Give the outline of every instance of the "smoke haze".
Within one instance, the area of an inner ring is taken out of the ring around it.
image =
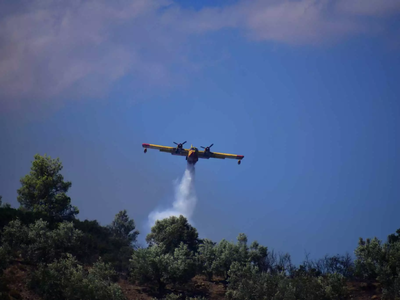
[[[185,172],[179,184],[176,184],[175,189],[175,198],[172,207],[168,209],[160,211],[156,210],[150,213],[148,219],[148,223],[150,228],[154,225],[157,220],[161,220],[168,217],[175,216],[180,217],[178,216],[182,215],[187,218],[190,223],[193,213],[196,205],[197,199],[194,187],[194,174],[195,170],[194,167],[188,164],[186,168]]]

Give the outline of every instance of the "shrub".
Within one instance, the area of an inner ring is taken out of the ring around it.
[[[196,258],[198,266],[198,271],[200,274],[204,274],[207,278],[208,280],[212,280],[213,275],[215,271],[214,268],[214,263],[216,260],[216,255],[215,243],[210,240],[206,239],[205,238],[199,246],[198,252],[196,254]]]
[[[319,277],[320,284],[324,287],[324,291],[327,299],[347,299],[349,292],[347,288],[346,282],[346,278],[341,274],[337,273],[332,273],[334,274],[329,274],[323,277]]]
[[[355,262],[356,272],[357,275],[363,278],[378,280],[382,287],[383,299],[394,299],[400,296],[400,241],[397,235],[393,234],[388,236],[388,242],[382,244],[382,242],[376,238],[364,240],[360,238],[358,247],[356,248],[355,253],[357,258]],[[397,234],[400,232],[398,229]]]
[[[344,255],[337,255],[331,256],[327,255],[323,258],[315,261],[310,261],[307,256],[305,261],[303,262],[302,266],[307,273],[312,273],[316,276],[331,274],[337,273],[342,275],[347,278],[353,277],[354,271],[354,264],[350,255],[347,253]]]
[[[130,260],[130,275],[132,281],[136,281],[140,284],[155,283],[157,284],[159,290],[164,290],[168,277],[169,257],[163,254],[164,249],[158,246],[154,246],[146,249],[139,249],[135,251]]]
[[[381,241],[376,238],[363,240],[364,239],[360,238],[358,244],[358,246],[355,250],[356,259],[355,264],[355,269],[357,276],[366,279],[377,279],[379,266],[383,264],[384,255],[382,246]]]
[[[42,263],[38,269],[31,274],[29,283],[29,287],[33,289],[45,299],[59,299],[72,300],[85,299],[108,300],[121,300],[125,298],[119,286],[113,282],[117,276],[109,266],[100,260],[94,264],[92,268],[87,271],[77,261],[72,255],[68,254],[67,258],[59,260],[47,265]]]
[[[180,243],[186,244],[191,251],[197,251],[198,244],[199,242],[197,229],[192,226],[188,223],[187,219],[181,215],[180,217],[171,216],[171,217],[161,220],[157,220],[155,224],[151,229],[151,233],[146,236],[146,240],[150,246],[157,245],[159,246],[162,245],[165,253],[173,253],[175,249],[179,247]]]
[[[80,240],[82,236],[82,232],[74,228],[73,223],[67,222],[59,223],[58,228],[54,230],[50,230],[47,222],[41,219],[28,226],[24,225],[18,220],[12,221],[3,229],[2,242],[10,247],[15,255],[21,254],[24,260],[34,263],[47,263],[51,262],[55,259],[61,258],[64,254],[69,252],[73,254],[79,252],[80,244]]]
[[[318,300],[322,299],[329,300],[333,300],[346,299],[348,294],[346,286],[346,281],[342,274],[332,274],[322,277],[311,276],[306,273],[297,272],[295,277],[291,277],[287,276],[284,271],[278,274],[272,274],[264,272],[260,272],[259,268],[248,262],[245,266],[234,261],[229,272],[228,286],[226,294],[227,298],[241,300],[249,299],[282,300]]]
[[[181,243],[173,254],[165,253],[165,249],[161,246],[153,246],[146,249],[139,249],[135,251],[130,261],[131,263],[131,278],[133,281],[137,281],[141,284],[157,284],[158,290],[162,291],[168,283],[178,284],[187,282],[196,275],[196,263],[194,259],[193,252],[189,250],[186,244]]]
[[[233,299],[244,300],[273,299],[273,297],[276,293],[279,281],[279,277],[264,273],[260,273],[257,267],[248,263],[244,266],[237,262],[233,262],[228,274],[229,275],[226,295],[228,299]]]

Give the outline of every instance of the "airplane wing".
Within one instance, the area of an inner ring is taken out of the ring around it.
[[[164,146],[144,143],[142,145],[143,148],[150,149],[156,149],[162,152],[165,152],[170,153],[174,155],[177,155],[186,156],[188,152],[188,150],[184,149],[182,149],[178,151],[177,152],[175,147]]]
[[[201,158],[205,158],[206,159],[211,158],[226,159],[224,158],[236,159],[240,160],[244,158],[244,156],[242,155],[229,154],[216,152],[205,153],[205,151],[199,151],[198,155],[200,159]]]

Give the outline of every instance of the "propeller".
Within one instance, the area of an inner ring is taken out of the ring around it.
[[[214,144],[209,145],[211,146],[205,147],[201,146],[201,148],[206,149],[208,152],[210,149]]]
[[[173,142],[173,143],[181,147],[182,146],[188,141],[186,141],[182,143],[177,144],[179,143]]]

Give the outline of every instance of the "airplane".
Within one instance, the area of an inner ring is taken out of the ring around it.
[[[142,146],[144,148],[144,153],[147,153],[147,149],[156,149],[162,152],[171,153],[172,155],[185,156],[188,164],[195,165],[199,158],[207,159],[212,158],[223,159],[227,158],[234,159],[238,159],[238,163],[240,166],[241,160],[245,157],[242,155],[238,155],[230,154],[215,152],[211,152],[210,149],[214,144],[209,145],[211,146],[205,147],[201,146],[205,151],[200,151],[192,145],[189,149],[184,149],[183,146],[187,141],[182,143],[178,143],[174,142],[177,146],[173,147],[150,144],[143,143]]]

